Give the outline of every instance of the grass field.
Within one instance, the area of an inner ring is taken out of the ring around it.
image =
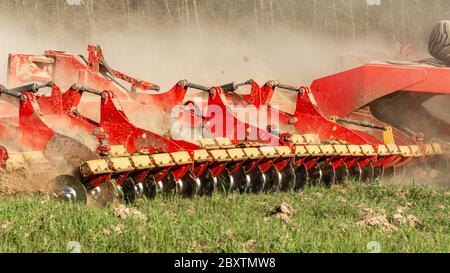
[[[160,198],[152,202],[142,201],[130,207],[93,207],[77,206],[43,198],[0,198],[0,252],[68,252],[72,251],[91,252],[369,252],[450,252],[450,191],[441,189],[409,186],[361,185],[349,183],[332,189],[310,188],[301,193],[290,193],[271,195],[236,195],[224,196],[219,194],[211,198],[197,198],[190,200],[179,198]]]

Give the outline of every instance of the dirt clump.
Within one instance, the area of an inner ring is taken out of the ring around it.
[[[294,208],[290,205],[284,202],[281,204],[276,206],[271,210],[269,211],[269,215],[274,216],[284,221],[290,221],[294,214]]]
[[[381,227],[382,230],[388,232],[393,232],[398,231],[398,228],[390,223],[386,214],[382,215],[380,215],[372,217],[369,217],[361,221],[357,222],[357,225],[363,227]]]
[[[114,208],[114,214],[119,218],[123,219],[134,218],[140,220],[145,221],[148,219],[147,215],[136,209],[127,207],[123,205],[117,206],[119,207]]]

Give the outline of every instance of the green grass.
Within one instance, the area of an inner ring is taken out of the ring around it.
[[[75,241],[80,243],[82,252],[293,252],[369,252],[367,244],[372,241],[379,242],[382,252],[450,252],[450,191],[421,187],[375,185],[367,186],[350,183],[333,189],[309,188],[301,193],[290,193],[270,195],[237,195],[225,196],[219,195],[209,198],[197,198],[190,200],[179,198],[159,198],[152,202],[140,201],[131,207],[143,213],[146,219],[135,217],[119,218],[112,207],[94,207],[78,206],[41,198],[0,198],[0,252],[68,252],[68,242]],[[272,213],[274,208],[285,202],[294,208],[293,216],[278,217]],[[358,224],[361,220],[385,214],[388,222],[383,226]],[[397,209],[402,210],[401,215],[405,217],[412,215],[421,222],[414,224],[406,219],[404,223],[396,222],[394,215],[398,213]]]

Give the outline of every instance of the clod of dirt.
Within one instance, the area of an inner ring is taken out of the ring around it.
[[[2,188],[0,188],[0,195],[6,196],[10,196],[15,194],[15,191],[12,189],[6,186]]]
[[[106,236],[110,235],[111,233],[111,231],[110,230],[105,228],[105,229],[102,230],[102,234]]]
[[[289,221],[294,214],[294,210],[292,206],[286,203],[282,203],[282,204],[276,206],[270,213],[270,215],[275,215],[276,217],[285,221]]]
[[[365,219],[361,221],[357,222],[357,225],[363,227],[381,227],[383,231],[390,232],[394,232],[398,230],[399,229],[395,226],[389,223],[387,216],[388,215],[378,215],[380,216],[370,217]]]
[[[232,230],[230,229],[229,229],[225,232],[225,236],[230,240],[234,239],[234,234]]]
[[[395,223],[402,225],[406,223],[406,219],[401,213],[397,213],[393,215],[393,219]]]
[[[311,194],[318,199],[322,198],[323,196],[323,194],[318,192]]]
[[[191,207],[188,209],[188,213],[191,215],[195,215],[197,211],[195,207]]]
[[[11,225],[11,222],[7,221],[0,223],[0,230],[4,230],[8,229]]]
[[[407,219],[409,224],[411,227],[415,227],[419,225],[420,224],[420,220],[415,216],[413,215],[409,215],[405,218]]]
[[[111,227],[111,231],[118,235],[121,235],[122,234],[124,230],[124,226],[120,224],[119,224],[115,226],[113,226]]]
[[[407,199],[408,193],[408,192],[402,189],[401,189],[397,191],[396,192],[395,194],[398,199],[402,199],[403,200]]]
[[[363,211],[365,215],[370,216],[368,215],[372,215],[374,214],[374,210],[371,208],[363,208]]]
[[[251,248],[255,246],[256,245],[256,241],[254,240],[248,240],[248,241],[244,243],[244,247],[247,248]]]
[[[114,212],[116,216],[122,219],[126,219],[130,217],[145,221],[148,219],[147,215],[146,215],[138,210],[133,208],[129,208],[123,205],[117,206],[119,207],[114,208]]]

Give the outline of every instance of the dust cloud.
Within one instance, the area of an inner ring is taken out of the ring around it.
[[[28,30],[19,27],[11,21],[10,25],[0,25],[0,38],[2,42],[0,49],[0,82],[5,79],[8,53],[28,53],[41,54],[49,48],[86,55],[87,43],[98,44],[102,46],[109,64],[119,70],[155,83],[161,86],[161,90],[169,90],[178,80],[185,79],[205,85],[213,85],[236,81],[244,81],[251,78],[261,83],[274,79],[291,85],[306,85],[315,79],[336,72],[338,65],[338,56],[343,53],[358,51],[377,51],[388,52],[395,48],[376,37],[372,38],[370,43],[362,41],[355,43],[337,42],[333,39],[319,35],[314,36],[281,28],[274,28],[261,35],[224,35],[225,31],[218,28],[205,29],[201,38],[187,33],[182,28],[156,29],[131,28],[127,31],[98,32],[93,39],[86,39],[88,33],[79,33],[70,37],[37,37]]]

